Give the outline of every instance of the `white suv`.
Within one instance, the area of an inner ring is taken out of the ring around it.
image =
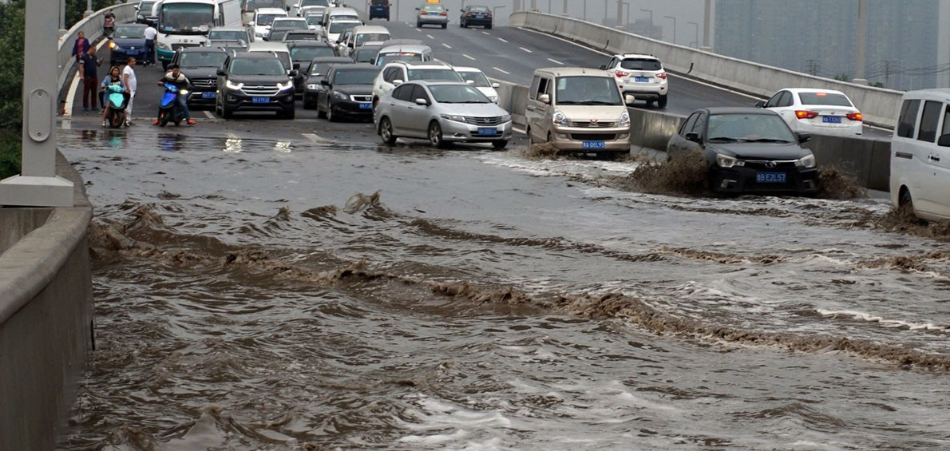
[[[666,107],[668,99],[668,76],[660,61],[652,55],[640,54],[619,54],[613,56],[607,64],[600,67],[614,76],[618,86],[624,95],[633,95],[638,100],[645,100],[650,106],[657,104],[661,109]]]
[[[893,205],[914,213],[917,217],[928,220],[950,220],[950,88],[906,92],[903,96],[897,126],[891,141],[890,194]]]
[[[465,83],[461,76],[450,66],[441,62],[427,61],[395,61],[385,65],[379,73],[373,84],[373,100],[374,104],[387,93],[391,91],[397,86],[407,81],[425,80],[436,81],[448,81]]]

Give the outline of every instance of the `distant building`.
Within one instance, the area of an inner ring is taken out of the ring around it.
[[[715,51],[721,54],[829,78],[840,77],[851,79],[856,74],[858,0],[716,0]],[[868,0],[868,29],[865,77],[872,83],[880,83],[889,88],[905,90],[938,87],[938,78],[946,87],[950,67],[950,0],[916,0],[910,1]]]

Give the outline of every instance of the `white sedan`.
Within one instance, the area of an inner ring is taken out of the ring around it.
[[[757,102],[758,107],[769,109],[779,114],[793,131],[801,133],[841,136],[860,136],[863,132],[863,118],[861,113],[846,95],[840,91],[816,89],[783,89],[774,94],[768,102]]]
[[[454,67],[455,71],[469,84],[475,87],[489,98],[494,103],[499,104],[499,96],[496,88],[500,88],[500,84],[496,82],[491,82],[483,72],[479,69],[471,67]]]

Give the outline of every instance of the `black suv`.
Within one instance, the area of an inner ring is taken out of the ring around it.
[[[326,89],[318,93],[317,106],[318,117],[325,117],[332,123],[342,116],[355,117],[371,119],[373,114],[372,103],[373,93],[372,95],[373,83],[381,68],[368,64],[349,64],[342,66],[329,66],[327,77],[320,82]]]
[[[306,75],[309,70],[309,65],[314,58],[323,57],[338,57],[337,53],[334,47],[324,41],[295,41],[287,43],[287,45],[293,65],[299,69],[298,73],[294,80],[296,95],[302,98],[304,91],[304,84],[307,77]]]
[[[222,68],[218,70],[216,111],[224,118],[231,118],[236,111],[276,111],[279,117],[290,119],[295,118],[294,89],[292,77],[296,75],[297,70],[291,70],[289,75],[282,62],[276,54],[268,52],[235,53],[228,57]]]
[[[317,99],[320,92],[326,88],[320,83],[327,75],[328,68],[332,66],[338,66],[354,63],[349,57],[319,57],[312,60],[304,74],[305,80],[303,84],[304,93],[303,96],[303,109],[316,109]]]
[[[221,68],[228,57],[228,53],[220,48],[196,47],[185,47],[178,50],[173,57],[172,64],[179,64],[181,72],[192,82],[192,89],[187,99],[189,108],[196,106],[207,107],[214,107],[216,102],[217,82],[217,70]]]

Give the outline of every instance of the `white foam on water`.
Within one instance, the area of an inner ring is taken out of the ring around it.
[[[819,309],[815,311],[825,317],[836,318],[843,317],[870,323],[876,323],[887,328],[905,328],[911,330],[946,331],[950,331],[950,325],[943,325],[930,322],[913,322],[901,320],[887,319],[881,316],[875,315],[869,313],[851,310],[833,310]]]

